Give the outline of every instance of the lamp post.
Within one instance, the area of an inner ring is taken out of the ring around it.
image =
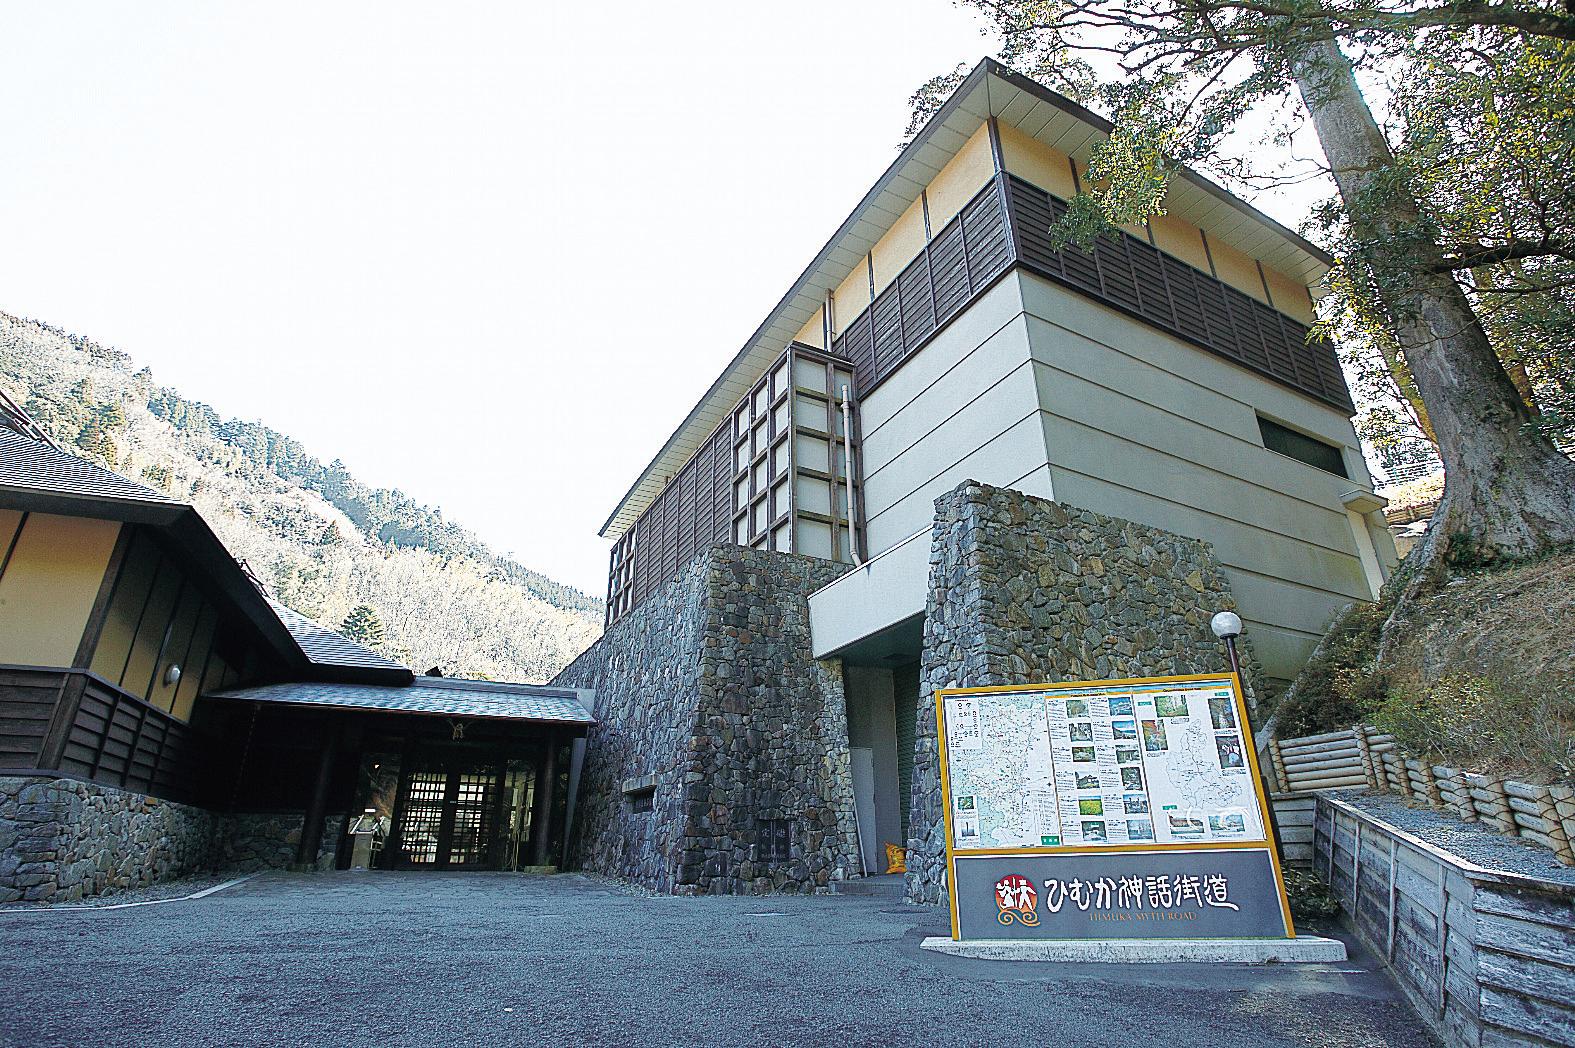
[[[1239,615],[1229,610],[1222,610],[1212,617],[1210,627],[1215,636],[1225,642],[1233,673],[1236,678],[1238,688],[1243,691],[1243,704],[1245,708],[1245,688],[1242,677],[1236,641],[1243,631],[1243,624]],[[1274,846],[1280,855],[1284,854],[1272,800],[1267,799],[1274,793],[1260,768],[1260,781],[1266,801],[1265,815]],[[1247,742],[1256,752],[1257,746],[1250,721],[1245,726],[1247,730]]]
[[[1236,613],[1227,610],[1218,612],[1212,617],[1210,627],[1215,636],[1225,642],[1232,668],[1239,681],[1241,677],[1240,666],[1235,642],[1243,630],[1242,620]]]

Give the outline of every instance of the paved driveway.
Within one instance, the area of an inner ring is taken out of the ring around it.
[[[640,896],[591,878],[475,874],[267,874],[203,899],[116,910],[0,913],[0,1044],[21,1046],[178,1045],[843,1045],[1308,1046],[1409,1046],[1430,1044],[1411,1013],[1367,958],[1330,966],[1075,966],[947,959],[918,950],[921,936],[944,932],[944,914],[874,897],[669,898]]]

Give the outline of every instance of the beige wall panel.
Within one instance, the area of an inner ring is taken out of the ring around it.
[[[999,129],[1006,170],[1063,199],[1070,199],[1076,191],[1070,168],[1069,157],[1012,126],[1001,124]]]
[[[143,532],[134,539],[123,562],[100,637],[90,662],[90,670],[111,682],[118,684],[124,671],[143,606],[147,598],[161,554]]]
[[[1053,362],[1054,356],[1040,352],[1042,335],[1032,329],[1037,322],[1066,335],[1087,340],[1154,367],[1160,374],[1152,376],[1163,383],[1168,375],[1237,401],[1248,410],[1239,415],[1241,429],[1232,429],[1244,439],[1260,443],[1251,409],[1350,450],[1360,447],[1350,419],[1340,410],[1293,391],[1240,366],[1130,318],[1087,297],[1030,274],[1023,274],[1018,284],[1026,312],[1035,319],[1029,324],[1038,357]],[[1348,452],[1345,457],[1355,480],[1361,455]]]
[[[990,149],[987,125],[982,124],[956,155],[947,163],[930,184],[927,190],[932,235],[937,234],[979,191],[994,176],[994,164]]]
[[[817,309],[812,317],[795,336],[795,341],[824,350],[828,348],[825,344],[823,317],[824,307]]]
[[[916,199],[891,228],[876,244],[872,250],[875,284],[877,294],[893,282],[903,269],[922,252],[926,241],[922,199]]]
[[[870,306],[869,273],[867,260],[861,259],[854,269],[833,293],[833,316],[835,324],[834,335],[840,335]]]
[[[190,667],[186,666],[200,614],[205,603],[195,587],[187,586],[183,591],[170,623],[167,646],[162,660],[156,665],[154,685],[147,697],[150,703],[167,712],[173,711],[178,685],[171,685],[166,682],[165,675],[170,665],[179,665],[184,673]]]
[[[5,551],[9,549],[17,534],[23,515],[21,511],[6,509],[0,509],[0,558],[4,557]]]
[[[203,672],[209,661],[213,637],[217,622],[217,614],[212,605],[204,602],[186,659],[182,666],[183,673],[176,692],[172,713],[177,719],[188,720],[194,703],[201,689]]]
[[[1208,245],[1219,279],[1261,302],[1267,302],[1263,280],[1253,259],[1237,249],[1211,236]]]
[[[921,528],[934,522],[934,500],[968,478],[985,483],[1014,488],[1042,498],[1055,498],[1057,493],[1049,487],[1049,474],[1043,467],[1044,447],[1042,430],[1036,415],[1028,417],[1003,432],[986,444],[943,467],[920,486],[867,520],[870,554],[875,555],[895,545]]]
[[[169,561],[165,560],[153,586],[137,631],[127,667],[120,684],[123,689],[140,697],[147,698],[155,672],[155,666],[167,627],[183,588],[182,576]]]
[[[1201,233],[1197,227],[1183,220],[1167,214],[1152,217],[1151,221],[1156,247],[1186,262],[1205,273],[1211,272]]]
[[[1263,274],[1268,283],[1273,306],[1281,312],[1305,324],[1312,324],[1316,319],[1309,290],[1305,285],[1271,267],[1264,265]]]
[[[52,666],[71,666],[101,585],[121,526],[116,522],[33,513],[22,528],[0,586],[0,662]]]

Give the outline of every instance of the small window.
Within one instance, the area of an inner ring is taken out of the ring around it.
[[[1268,449],[1295,459],[1343,478],[1349,479],[1342,453],[1339,447],[1306,435],[1260,416],[1258,421],[1264,446]]]
[[[650,813],[654,811],[654,801],[655,787],[651,786],[632,790],[626,792],[630,813]]]
[[[758,839],[755,860],[765,862],[784,862],[789,860],[792,831],[792,821],[784,819],[757,819]]]

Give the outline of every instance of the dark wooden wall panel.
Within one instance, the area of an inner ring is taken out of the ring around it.
[[[59,672],[47,673],[32,670],[0,668],[0,769],[28,769],[37,767],[56,705],[60,698],[65,675]]]
[[[213,748],[211,740],[196,735],[188,724],[85,671],[0,666],[0,768],[50,771],[171,800],[200,803]]]

